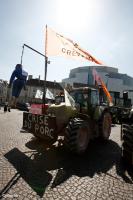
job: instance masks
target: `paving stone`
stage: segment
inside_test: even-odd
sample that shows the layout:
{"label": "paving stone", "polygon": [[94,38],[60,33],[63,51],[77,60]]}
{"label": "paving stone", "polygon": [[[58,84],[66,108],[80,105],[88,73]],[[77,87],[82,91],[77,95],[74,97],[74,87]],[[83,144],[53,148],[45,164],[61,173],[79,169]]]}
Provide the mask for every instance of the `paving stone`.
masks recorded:
{"label": "paving stone", "polygon": [[[2,199],[15,199],[22,200],[26,199],[37,200],[43,199],[48,200],[83,200],[104,199],[113,200],[118,199],[129,200],[133,200],[133,174],[129,171],[120,171],[122,163],[120,161],[121,156],[120,153],[120,147],[121,143],[120,138],[120,126],[113,127],[112,130],[110,140],[104,145],[96,141],[89,147],[90,149],[82,156],[78,158],[66,152],[63,148],[55,147],[45,148],[46,145],[42,142],[33,139],[32,134],[20,133],[20,130],[22,126],[22,112],[17,110],[12,110],[11,112],[4,115],[0,115],[0,185],[0,189],[2,192]],[[54,187],[53,183],[57,175],[61,175],[55,185]],[[63,173],[59,173],[61,168]]]}

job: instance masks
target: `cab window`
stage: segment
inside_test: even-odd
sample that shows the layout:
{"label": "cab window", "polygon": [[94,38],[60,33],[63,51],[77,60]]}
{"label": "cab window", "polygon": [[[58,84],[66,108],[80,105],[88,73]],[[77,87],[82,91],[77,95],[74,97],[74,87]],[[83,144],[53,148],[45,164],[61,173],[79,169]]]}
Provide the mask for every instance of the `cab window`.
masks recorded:
{"label": "cab window", "polygon": [[99,105],[99,94],[97,90],[92,90],[91,93],[91,104],[94,105]]}

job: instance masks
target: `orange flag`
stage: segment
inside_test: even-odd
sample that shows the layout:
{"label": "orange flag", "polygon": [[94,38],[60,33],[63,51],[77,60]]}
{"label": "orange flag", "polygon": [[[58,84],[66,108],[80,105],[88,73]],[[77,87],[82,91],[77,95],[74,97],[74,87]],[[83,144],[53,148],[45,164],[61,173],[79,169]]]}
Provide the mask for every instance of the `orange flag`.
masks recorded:
{"label": "orange flag", "polygon": [[110,103],[112,103],[112,98],[106,86],[100,77],[100,80],[102,88],[106,95]]}
{"label": "orange flag", "polygon": [[77,43],[75,43],[71,40],[62,36],[51,29],[47,27],[46,28],[46,38],[45,51],[45,55],[48,56],[57,56],[55,55],[63,56],[67,58],[69,58],[83,60],[85,59],[89,61],[94,62],[101,65],[103,64],[95,58],[80,47],[79,46]]}
{"label": "orange flag", "polygon": [[106,86],[101,78],[98,74],[96,70],[94,68],[92,73],[93,73],[94,80],[98,85],[101,84],[102,88],[108,99],[111,104],[112,102],[112,98]]}

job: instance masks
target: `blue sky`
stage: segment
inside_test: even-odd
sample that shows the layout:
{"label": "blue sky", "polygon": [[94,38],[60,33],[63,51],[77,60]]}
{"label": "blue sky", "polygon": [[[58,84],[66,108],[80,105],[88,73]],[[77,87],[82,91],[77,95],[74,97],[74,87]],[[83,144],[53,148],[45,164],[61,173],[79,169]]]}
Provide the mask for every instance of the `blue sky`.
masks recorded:
{"label": "blue sky", "polygon": [[[51,28],[62,35],[71,39],[96,58],[101,60],[105,65],[118,68],[120,73],[124,73],[133,77],[133,66],[132,62],[133,52],[133,0],[0,0],[0,79],[9,80],[11,74],[16,64],[20,63],[21,57],[22,47],[24,43],[43,53],[45,48],[45,26],[46,24]],[[47,80],[51,81],[55,80],[60,81],[64,78],[68,77],[70,69],[81,66],[89,66],[94,65],[94,63],[85,61],[80,62],[60,57],[49,57],[51,64],[48,65],[48,69]],[[25,49],[23,63],[24,69],[35,78],[36,78],[40,75],[42,80],[44,76],[44,58],[26,48]]]}

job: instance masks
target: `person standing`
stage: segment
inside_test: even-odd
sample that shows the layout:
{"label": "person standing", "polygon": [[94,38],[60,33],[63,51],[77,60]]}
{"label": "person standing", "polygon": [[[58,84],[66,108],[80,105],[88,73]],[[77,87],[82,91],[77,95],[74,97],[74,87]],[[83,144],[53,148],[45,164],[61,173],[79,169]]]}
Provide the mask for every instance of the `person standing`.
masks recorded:
{"label": "person standing", "polygon": [[[7,87],[11,88],[11,85],[12,87],[12,96],[10,104],[11,109],[12,108],[16,108],[16,106],[17,100],[19,96],[22,89],[23,88],[25,89],[26,82],[28,74],[25,70],[24,71],[21,64],[17,64],[14,71],[13,70],[11,77],[10,76],[9,86]],[[12,86],[12,83],[14,85]]]}
{"label": "person standing", "polygon": [[4,107],[4,113],[8,111],[9,112],[10,112],[10,108],[7,101],[6,100]]}

